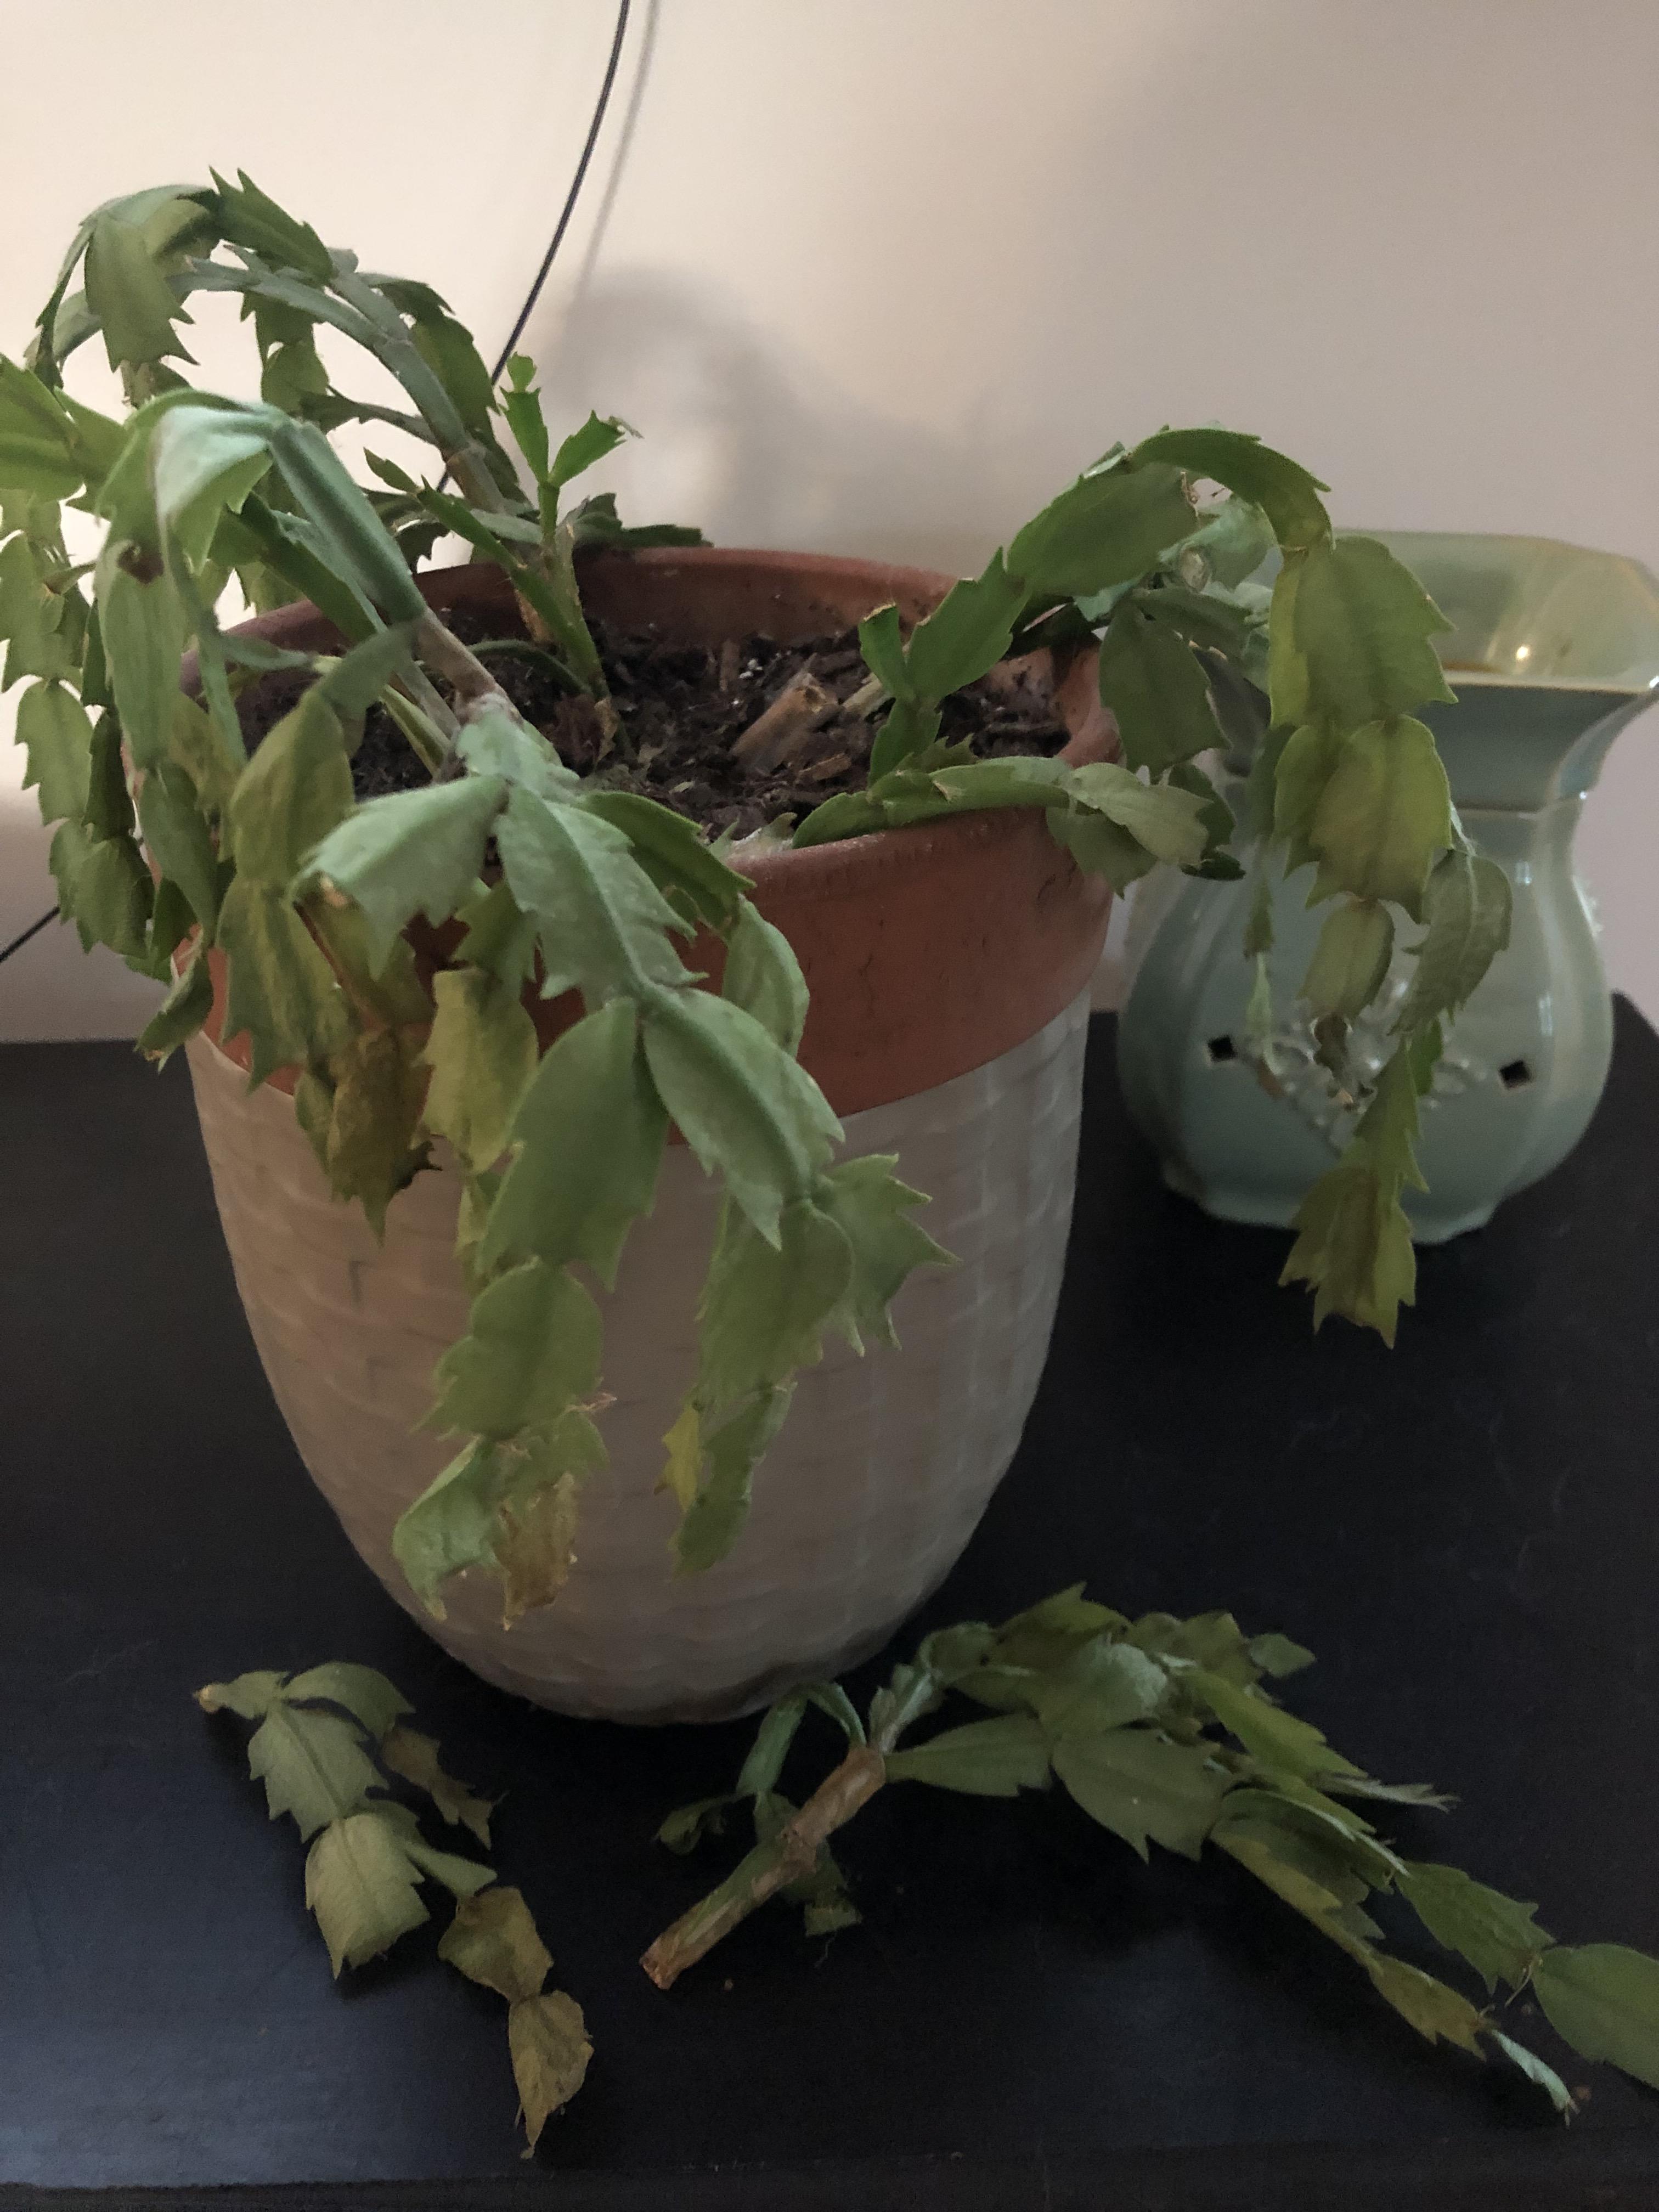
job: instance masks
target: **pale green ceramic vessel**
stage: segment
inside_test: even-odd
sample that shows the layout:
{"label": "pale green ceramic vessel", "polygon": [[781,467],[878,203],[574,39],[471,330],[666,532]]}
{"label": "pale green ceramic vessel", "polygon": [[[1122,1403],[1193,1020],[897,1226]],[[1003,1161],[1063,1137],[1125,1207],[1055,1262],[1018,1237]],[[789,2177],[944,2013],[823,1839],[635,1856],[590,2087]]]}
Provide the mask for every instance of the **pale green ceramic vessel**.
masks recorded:
{"label": "pale green ceramic vessel", "polygon": [[[1419,1158],[1430,1190],[1404,1198],[1417,1241],[1435,1243],[1484,1223],[1501,1200],[1558,1165],[1583,1133],[1605,1084],[1612,1048],[1612,1009],[1593,915],[1574,872],[1571,845],[1584,801],[1613,739],[1659,691],[1659,583],[1634,561],[1534,538],[1376,532],[1416,572],[1454,627],[1437,641],[1458,702],[1420,710],[1433,728],[1467,834],[1508,872],[1515,893],[1511,939],[1455,1024],[1423,1114]],[[1240,951],[1249,886],[1187,880],[1157,923],[1135,975],[1119,1030],[1119,1073],[1131,1113],[1159,1151],[1165,1180],[1218,1217],[1286,1226],[1310,1184],[1346,1146],[1353,1122],[1315,1057],[1310,1024],[1296,995],[1328,908],[1306,909],[1311,868],[1278,884],[1274,906],[1274,1057],[1286,1094],[1276,1102],[1260,1086],[1245,1052],[1244,1016],[1254,969]],[[1393,1048],[1389,1030],[1409,983],[1411,962],[1401,949],[1380,999],[1355,1029],[1355,1054],[1373,1072]],[[1237,810],[1243,752],[1228,760]]]}

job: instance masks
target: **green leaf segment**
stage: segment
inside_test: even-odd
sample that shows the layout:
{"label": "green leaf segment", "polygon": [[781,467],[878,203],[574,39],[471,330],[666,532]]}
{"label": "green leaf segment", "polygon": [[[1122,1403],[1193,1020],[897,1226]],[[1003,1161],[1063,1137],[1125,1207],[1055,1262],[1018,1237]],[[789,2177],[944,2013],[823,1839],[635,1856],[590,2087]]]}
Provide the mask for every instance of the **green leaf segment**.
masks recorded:
{"label": "green leaf segment", "polygon": [[[827,1333],[891,1344],[890,1301],[915,1266],[941,1260],[890,1158],[839,1158],[841,1128],[797,1057],[806,994],[794,954],[747,899],[748,884],[684,817],[571,770],[425,601],[410,567],[453,528],[509,577],[536,651],[618,736],[577,586],[578,548],[695,539],[672,525],[629,532],[607,495],[568,507],[568,488],[629,433],[598,415],[556,441],[522,357],[495,392],[470,337],[428,286],[366,271],[242,178],[112,201],[81,227],[40,318],[27,367],[0,361],[0,626],[29,777],[54,832],[51,861],[66,917],[171,988],[139,1043],[159,1061],[198,1031],[214,1004],[209,951],[226,961],[225,1036],[245,1039],[252,1083],[291,1069],[297,1118],[333,1188],[374,1225],[442,1139],[465,1170],[457,1244],[474,1298],[467,1335],[439,1363],[432,1425],[458,1439],[455,1458],[399,1524],[398,1557],[434,1612],[448,1575],[475,1566],[500,1574],[507,1619],[553,1596],[570,1568],[583,1484],[602,1466],[603,1357],[593,1283],[611,1286],[630,1225],[649,1207],[672,1126],[724,1192],[699,1317],[698,1364],[664,1445],[680,1571],[719,1560],[741,1530],[757,1468]],[[1334,1040],[1376,993],[1395,938],[1389,902],[1426,926],[1396,1054],[1368,1100],[1350,1154],[1310,1199],[1288,1272],[1316,1284],[1319,1304],[1391,1331],[1412,1268],[1399,1192],[1415,1174],[1410,1140],[1441,1033],[1506,934],[1507,884],[1464,848],[1416,702],[1444,693],[1429,639],[1438,618],[1412,579],[1369,540],[1334,538],[1312,477],[1248,438],[1171,431],[1103,459],[906,635],[894,607],[875,611],[860,633],[884,714],[866,792],[830,799],[795,833],[803,846],[978,808],[1035,808],[1080,866],[1124,885],[1160,861],[1224,875],[1232,817],[1200,769],[1224,677],[1270,685],[1270,835],[1340,899],[1306,987]],[[1012,653],[1100,639],[1100,690],[1123,733],[1121,762],[977,758],[939,737],[943,701]],[[234,295],[257,343],[261,398],[240,403],[185,384],[186,301]],[[341,631],[342,653],[300,653],[228,632],[217,611],[233,580],[256,607],[307,597]],[[428,770],[425,787],[356,805],[349,767],[367,708],[379,701]],[[377,460],[373,489],[355,482],[326,434],[349,422],[390,422],[429,447],[453,494]],[[315,349],[320,326],[349,337],[398,382],[406,409],[343,392]],[[118,422],[64,392],[62,362],[98,334],[132,409]],[[297,703],[248,757],[236,695],[270,670],[308,678]],[[65,501],[102,523],[96,562],[70,563],[61,529]],[[406,933],[419,920],[462,928],[453,956],[422,970]],[[580,1014],[544,1054],[528,1007],[574,992]],[[712,994],[684,956],[699,930],[725,941],[724,987]],[[1283,562],[1269,608],[1248,574],[1276,538]],[[1199,478],[1232,488],[1219,507],[1195,507]]]}
{"label": "green leaf segment", "polygon": [[[973,1622],[933,1632],[859,1715],[836,1684],[797,1690],[769,1710],[732,1792],[678,1808],[663,1825],[659,1839],[682,1853],[722,1828],[734,1807],[750,1809],[757,1844],[729,1876],[654,1942],[641,1963],[665,1990],[773,1895],[804,1905],[809,1935],[854,1923],[859,1917],[830,1839],[887,1784],[912,1782],[973,1796],[1009,1798],[1058,1784],[1088,1817],[1146,1858],[1152,1844],[1197,1861],[1207,1847],[1225,1852],[1345,1954],[1422,2038],[1514,2063],[1570,2118],[1577,2100],[1545,2061],[1510,2038],[1494,2008],[1396,1955],[1372,1908],[1398,1919],[1401,1906],[1492,1996],[1532,1994],[1560,2037],[1585,2059],[1607,2059],[1659,2087],[1659,1960],[1618,1945],[1563,1946],[1536,1923],[1535,1909],[1485,1886],[1455,1867],[1403,1857],[1361,1809],[1389,1802],[1443,1808],[1452,1802],[1425,1785],[1382,1784],[1334,1749],[1314,1724],[1288,1711],[1270,1684],[1311,1664],[1312,1655],[1279,1634],[1247,1638],[1231,1614],[1126,1616],[1086,1597],[1079,1584],[995,1626]],[[778,1786],[798,1730],[814,1707],[834,1721],[846,1747],[841,1763],[797,1806]],[[988,1713],[909,1739],[953,1695]]]}
{"label": "green leaf segment", "polygon": [[249,1771],[264,1784],[270,1819],[290,1814],[307,1847],[304,1895],[326,1943],[335,1975],[379,1955],[430,1917],[419,1893],[423,1884],[449,1890],[454,1915],[438,1947],[441,1958],[507,1999],[509,2049],[531,2148],[549,2117],[580,2089],[592,2051],[580,2006],[564,1992],[544,1988],[553,1964],[519,1890],[498,1886],[490,1866],[427,1841],[414,1808],[393,1794],[399,1782],[424,1795],[447,1826],[464,1827],[488,1850],[492,1805],[443,1771],[434,1740],[404,1724],[412,1708],[383,1674],[357,1663],[329,1662],[293,1676],[264,1669],[197,1692],[202,1710],[257,1723],[248,1744]]}
{"label": "green leaf segment", "polygon": [[[463,741],[463,777],[357,810],[315,849],[307,875],[352,900],[387,950],[416,910],[451,907],[458,884],[476,884],[493,836],[502,878],[489,892],[492,957],[443,975],[424,1061],[432,1072],[423,1126],[452,1144],[471,1181],[462,1230],[476,1291],[470,1334],[440,1362],[434,1425],[466,1438],[455,1459],[401,1521],[396,1550],[413,1585],[436,1610],[446,1575],[489,1559],[502,1571],[507,1617],[552,1597],[569,1570],[580,1483],[605,1461],[592,1413],[600,1386],[599,1310],[574,1267],[612,1285],[629,1226],[650,1206],[671,1122],[727,1188],[705,1300],[701,1370],[671,1437],[667,1479],[684,1512],[677,1547],[684,1566],[721,1557],[740,1528],[754,1467],[781,1418],[793,1370],[816,1356],[826,1325],[854,1337],[877,1284],[880,1313],[914,1261],[937,1252],[901,1210],[915,1200],[881,1160],[830,1164],[840,1127],[769,1017],[805,998],[793,956],[744,901],[744,880],[715,860],[686,822],[643,803],[631,817],[653,861],[532,734],[520,732],[521,756]],[[518,982],[527,940],[550,995],[577,990],[586,1011],[539,1059]],[[705,993],[674,945],[702,920],[749,955],[729,963],[726,997]],[[434,850],[449,874],[433,886]]]}
{"label": "green leaf segment", "polygon": [[[1431,735],[1411,709],[1451,696],[1431,641],[1445,623],[1408,571],[1376,540],[1334,535],[1314,477],[1254,439],[1220,430],[1164,431],[1130,452],[1115,448],[903,639],[896,607],[878,609],[860,629],[866,662],[893,702],[875,741],[868,791],[830,799],[803,822],[794,841],[803,846],[980,806],[1037,806],[1079,865],[1122,888],[1159,860],[1214,878],[1242,872],[1226,848],[1237,825],[1197,760],[1223,743],[1216,698],[1230,681],[1268,690],[1271,720],[1257,768],[1263,842],[1291,867],[1316,864],[1310,904],[1335,899],[1303,987],[1328,1060],[1362,1110],[1348,1152],[1304,1203],[1284,1279],[1310,1284],[1316,1323],[1334,1310],[1394,1338],[1399,1306],[1414,1295],[1414,1257],[1401,1192],[1420,1181],[1413,1156],[1419,1105],[1442,1048],[1442,1024],[1461,1009],[1508,938],[1510,891],[1500,868],[1474,854],[1455,820]],[[1097,639],[1099,695],[1118,725],[1123,763],[1073,769],[1054,761],[976,761],[939,739],[941,702],[1023,646]],[[1425,927],[1391,1060],[1367,1094],[1347,1067],[1346,1034],[1385,986],[1396,939],[1392,905]],[[1271,908],[1257,901],[1249,942],[1265,1000]],[[1270,597],[1247,579],[1276,544],[1281,564]],[[1200,519],[1191,488],[1206,479],[1231,495]]]}

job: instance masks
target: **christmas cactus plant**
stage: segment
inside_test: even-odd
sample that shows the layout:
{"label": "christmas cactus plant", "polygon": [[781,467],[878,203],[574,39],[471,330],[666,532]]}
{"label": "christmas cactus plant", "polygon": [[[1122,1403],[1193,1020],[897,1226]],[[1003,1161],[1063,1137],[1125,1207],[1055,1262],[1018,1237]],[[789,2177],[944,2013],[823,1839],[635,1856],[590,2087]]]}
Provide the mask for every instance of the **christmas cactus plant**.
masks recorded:
{"label": "christmas cactus plant", "polygon": [[[603,1462],[600,1285],[652,1196],[671,1124],[724,1189],[699,1315],[699,1369],[665,1443],[682,1570],[722,1558],[741,1530],[753,1474],[826,1333],[888,1340],[890,1302],[914,1267],[940,1259],[890,1157],[836,1158],[840,1125],[797,1056],[807,995],[791,947],[749,899],[742,853],[631,786],[625,743],[580,592],[583,549],[696,542],[695,531],[624,527],[609,495],[573,499],[570,486],[629,434],[613,417],[552,434],[526,359],[494,386],[470,335],[427,284],[367,272],[243,179],[112,201],[77,231],[23,363],[0,362],[0,631],[44,817],[64,915],[169,989],[140,1042],[159,1061],[197,1031],[214,1006],[213,957],[226,963],[225,1036],[246,1036],[252,1082],[295,1068],[295,1110],[334,1190],[377,1224],[441,1139],[464,1171],[457,1249],[472,1299],[468,1332],[438,1363],[431,1423],[458,1439],[453,1461],[402,1517],[396,1549],[409,1581],[436,1613],[447,1577],[472,1565],[498,1571],[509,1617],[552,1600],[568,1572],[582,1483]],[[1079,866],[1122,888],[1158,864],[1237,876],[1240,843],[1262,887],[1248,945],[1266,994],[1269,869],[1314,860],[1330,913],[1303,989],[1359,1119],[1346,1155],[1309,1194],[1285,1272],[1333,1310],[1392,1336],[1413,1261],[1400,1197],[1442,1031],[1505,939],[1508,889],[1463,839],[1419,702],[1449,696],[1432,644],[1437,611],[1381,544],[1335,533],[1312,476],[1249,436],[1171,429],[1107,453],[907,633],[890,605],[860,626],[868,678],[848,708],[874,726],[867,780],[767,834],[801,848],[980,808],[1035,808]],[[945,702],[1007,657],[1098,649],[1100,694],[1121,735],[1120,761],[976,756],[972,739],[941,734]],[[507,577],[538,660],[599,730],[599,765],[579,769],[516,708],[482,649],[431,610],[415,572],[452,533]],[[184,380],[191,304],[234,295],[258,352],[258,401],[197,391]],[[1401,916],[1424,928],[1393,1054],[1368,1090],[1348,1068],[1346,1028],[1382,988]],[[1237,824],[1201,767],[1226,699],[1260,714],[1248,823]],[[307,599],[340,632],[337,653],[296,653],[228,626],[230,592],[257,611]],[[419,768],[418,787],[358,800],[351,760],[370,708],[389,714]],[[352,341],[397,380],[406,406],[356,398],[337,386],[316,340],[325,329]],[[405,432],[428,458],[420,476],[370,453],[363,484],[329,441],[343,428]],[[96,339],[125,393],[122,420],[70,396],[64,363]],[[273,673],[301,685],[290,710],[250,750],[238,695]],[[580,993],[582,1016],[543,1052],[526,994]],[[705,990],[686,953],[699,930],[724,942],[722,989]],[[449,924],[452,951],[422,965],[406,932]]]}

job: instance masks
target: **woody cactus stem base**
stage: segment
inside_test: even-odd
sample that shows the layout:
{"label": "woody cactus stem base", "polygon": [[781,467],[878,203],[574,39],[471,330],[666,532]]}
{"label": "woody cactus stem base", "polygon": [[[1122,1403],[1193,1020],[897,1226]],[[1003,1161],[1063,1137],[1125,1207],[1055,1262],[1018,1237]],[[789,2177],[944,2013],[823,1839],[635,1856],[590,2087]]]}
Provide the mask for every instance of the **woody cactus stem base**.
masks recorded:
{"label": "woody cactus stem base", "polygon": [[694,1317],[718,1196],[684,1146],[669,1148],[653,1214],[635,1231],[607,1314],[605,1388],[615,1399],[599,1418],[611,1462],[584,1491],[577,1564],[556,1603],[503,1629],[498,1583],[474,1573],[448,1584],[442,1622],[421,1613],[391,1552],[396,1519],[451,1456],[452,1443],[412,1429],[429,1407],[432,1364],[465,1328],[466,1299],[453,1252],[459,1179],[449,1163],[420,1176],[388,1213],[383,1248],[355,1210],[331,1200],[287,1098],[266,1088],[248,1095],[244,1073],[204,1037],[189,1047],[201,1125],[238,1285],[274,1395],[307,1465],[356,1547],[389,1589],[457,1657],[488,1680],[562,1712],[639,1722],[722,1718],[754,1708],[797,1680],[839,1672],[873,1650],[950,1570],[1011,1460],[1037,1384],[1057,1299],[1072,1205],[1087,1007],[1082,997],[1035,1036],[976,1071],[907,1098],[845,1117],[848,1152],[897,1152],[900,1174],[933,1195],[924,1219],[960,1265],[917,1271],[895,1308],[902,1352],[832,1350],[801,1378],[793,1413],[757,1473],[752,1517],[731,1556],[702,1575],[675,1577],[670,1548],[678,1514],[659,1486],[662,1444],[695,1364]]}

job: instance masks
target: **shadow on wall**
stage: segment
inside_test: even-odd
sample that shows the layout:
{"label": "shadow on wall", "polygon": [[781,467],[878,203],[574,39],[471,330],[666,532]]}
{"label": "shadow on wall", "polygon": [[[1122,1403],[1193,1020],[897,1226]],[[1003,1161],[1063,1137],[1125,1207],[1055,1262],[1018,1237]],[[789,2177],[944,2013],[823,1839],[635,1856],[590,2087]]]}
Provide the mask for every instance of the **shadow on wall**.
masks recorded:
{"label": "shadow on wall", "polygon": [[1023,516],[1029,501],[1008,448],[965,426],[957,435],[879,416],[850,400],[801,357],[789,358],[734,316],[721,317],[704,293],[669,276],[594,277],[572,306],[565,331],[547,354],[543,382],[550,422],[572,426],[591,408],[619,413],[642,434],[603,471],[628,521],[668,520],[697,524],[716,543],[858,554],[978,574],[998,540],[985,515]]}

